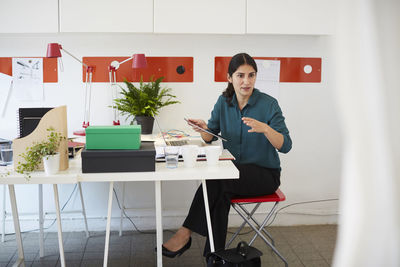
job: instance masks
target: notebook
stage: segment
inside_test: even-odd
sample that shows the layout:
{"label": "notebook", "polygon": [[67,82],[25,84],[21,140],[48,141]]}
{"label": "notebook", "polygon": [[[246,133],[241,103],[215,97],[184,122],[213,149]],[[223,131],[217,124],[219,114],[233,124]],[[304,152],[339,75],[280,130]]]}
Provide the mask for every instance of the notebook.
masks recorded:
{"label": "notebook", "polygon": [[25,137],[34,131],[39,123],[41,119],[49,110],[53,109],[54,108],[19,108],[18,112],[19,132],[19,138]]}

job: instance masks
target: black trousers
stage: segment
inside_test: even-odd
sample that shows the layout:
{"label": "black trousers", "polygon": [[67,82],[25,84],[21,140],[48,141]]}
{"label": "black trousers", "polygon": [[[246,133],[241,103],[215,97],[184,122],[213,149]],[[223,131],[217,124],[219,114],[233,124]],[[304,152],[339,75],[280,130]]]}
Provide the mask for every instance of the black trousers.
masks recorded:
{"label": "black trousers", "polygon": [[[228,217],[231,204],[230,202],[233,197],[242,196],[256,196],[274,193],[278,188],[280,184],[280,170],[261,167],[253,164],[235,165],[239,170],[239,179],[215,180],[206,180],[211,221],[213,232],[215,250],[223,249],[225,246],[228,222]],[[183,224],[183,226],[203,236],[208,236],[208,232],[205,212],[202,186],[200,186],[196,192],[188,214]],[[205,256],[210,252],[209,239],[207,238],[203,255]]]}

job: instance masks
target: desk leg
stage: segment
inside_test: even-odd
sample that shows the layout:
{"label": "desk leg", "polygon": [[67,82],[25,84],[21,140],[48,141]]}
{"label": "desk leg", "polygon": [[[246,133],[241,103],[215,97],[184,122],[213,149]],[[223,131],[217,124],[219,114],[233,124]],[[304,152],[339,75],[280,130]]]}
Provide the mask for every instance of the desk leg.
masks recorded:
{"label": "desk leg", "polygon": [[86,237],[89,238],[89,234],[87,220],[85,207],[83,197],[81,184],[82,183],[78,182],[78,186],[80,195],[82,210],[83,218],[84,216],[85,225]]}
{"label": "desk leg", "polygon": [[112,209],[113,191],[113,182],[110,182],[109,187],[109,191],[108,210],[107,215],[106,234],[105,247],[104,256],[103,267],[105,267],[107,266],[108,258],[109,242],[110,238],[110,231],[111,221]]}
{"label": "desk leg", "polygon": [[157,265],[158,267],[162,267],[162,249],[163,237],[162,216],[162,211],[161,190],[161,181],[155,181],[155,195],[156,215],[156,230],[157,250]]}
{"label": "desk leg", "polygon": [[18,258],[17,263],[13,265],[18,267],[21,263],[24,267],[25,266],[24,259],[24,255],[22,239],[20,229],[19,219],[17,206],[15,192],[14,185],[11,184],[7,186],[9,187],[10,202],[12,210],[13,219],[15,232],[16,234],[16,238],[18,250]]}
{"label": "desk leg", "polygon": [[2,219],[2,237],[1,242],[4,242],[5,240],[5,228],[6,212],[6,186],[4,183],[3,188],[3,198],[2,211],[1,215]]}
{"label": "desk leg", "polygon": [[54,197],[55,201],[56,215],[57,219],[58,233],[58,237],[59,249],[61,266],[63,267],[67,266],[65,264],[65,260],[63,244],[62,232],[61,217],[60,213],[59,196],[58,191],[57,184],[53,184]]}
{"label": "desk leg", "polygon": [[44,224],[43,205],[43,185],[39,183],[38,188],[39,206],[39,252],[40,258],[44,257],[44,230],[43,232]]}
{"label": "desk leg", "polygon": [[203,178],[202,183],[203,195],[205,208],[208,231],[208,234],[210,245],[211,252],[214,252],[215,250],[213,238],[213,234],[212,230],[210,214],[209,207],[208,196],[207,191],[206,182]]}
{"label": "desk leg", "polygon": [[121,207],[120,208],[120,223],[119,236],[122,236],[123,221],[124,215],[125,206],[124,202],[125,196],[125,186],[126,182],[122,182],[122,197],[120,203]]}

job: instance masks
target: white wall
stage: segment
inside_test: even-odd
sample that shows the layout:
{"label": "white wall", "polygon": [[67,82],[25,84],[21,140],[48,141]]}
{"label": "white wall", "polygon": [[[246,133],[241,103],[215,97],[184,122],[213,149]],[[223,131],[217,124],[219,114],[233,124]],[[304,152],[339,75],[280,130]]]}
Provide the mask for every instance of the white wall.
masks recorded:
{"label": "white wall", "polygon": [[[337,198],[339,193],[339,181],[341,165],[341,145],[342,141],[333,96],[333,88],[330,78],[332,73],[331,58],[329,54],[329,37],[284,35],[232,35],[112,34],[1,34],[0,38],[0,57],[45,56],[47,43],[54,42],[62,43],[63,47],[78,57],[89,56],[128,56],[136,52],[142,52],[149,56],[194,56],[194,83],[164,83],[172,89],[182,103],[162,109],[158,119],[162,127],[189,130],[183,120],[183,116],[208,119],[214,103],[227,84],[214,82],[214,56],[230,56],[243,51],[255,56],[298,57],[322,57],[322,83],[281,83],[280,101],[293,142],[293,149],[288,155],[281,155],[282,163],[282,188],[288,198],[281,206],[297,202]],[[64,72],[59,72],[59,82],[54,84],[48,83],[44,84],[45,100],[41,102],[20,103],[12,96],[5,116],[0,118],[0,136],[4,138],[16,138],[16,109],[25,106],[50,106],[67,105],[69,133],[80,128],[83,118],[83,87],[80,64],[68,56],[63,55]],[[169,182],[163,184],[164,226],[168,228],[176,228],[181,224],[190,204],[194,191],[197,186],[197,182]],[[291,206],[281,211],[274,223],[282,225],[328,223],[336,223],[338,209],[336,201]],[[152,182],[127,183],[126,206],[138,208],[133,214],[135,223],[144,230],[154,228],[154,187]],[[105,225],[108,185],[101,183],[83,184],[84,196],[91,230],[103,230]],[[111,94],[107,83],[97,83],[93,85],[92,96],[91,125],[107,125],[112,122],[111,101]],[[21,212],[35,212],[37,208],[37,186],[17,186],[18,207]],[[73,185],[61,185],[60,190],[60,202],[64,203],[72,189]],[[52,210],[52,191],[50,186],[45,188],[45,209]],[[83,230],[83,223],[79,220],[74,220],[64,226],[65,230]],[[79,195],[75,193],[66,209],[79,209]],[[25,228],[36,227],[36,223],[28,215]],[[119,210],[114,200],[113,216],[119,216]],[[8,231],[13,231],[11,220],[7,224]],[[231,224],[235,224],[237,220],[232,216]],[[71,215],[70,217],[79,219],[80,215]],[[112,227],[119,225],[116,219]],[[132,228],[125,222],[126,228]],[[10,208],[7,200],[8,212]]]}

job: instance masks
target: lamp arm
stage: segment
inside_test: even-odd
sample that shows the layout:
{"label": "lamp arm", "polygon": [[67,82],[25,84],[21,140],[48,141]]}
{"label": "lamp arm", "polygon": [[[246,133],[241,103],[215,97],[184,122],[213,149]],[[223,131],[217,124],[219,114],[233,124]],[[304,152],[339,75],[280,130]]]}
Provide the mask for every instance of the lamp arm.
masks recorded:
{"label": "lamp arm", "polygon": [[61,49],[69,55],[75,59],[82,64],[87,68],[89,68],[89,66],[73,55],[69,52],[63,48],[59,48]]}
{"label": "lamp arm", "polygon": [[118,69],[120,65],[132,59],[133,59],[134,55],[132,56],[131,57],[124,60],[120,62],[116,61],[112,61],[110,65],[113,69],[114,67],[114,70]]}
{"label": "lamp arm", "polygon": [[119,63],[120,65],[132,59],[133,59],[134,56],[131,56],[131,57],[120,62]]}

